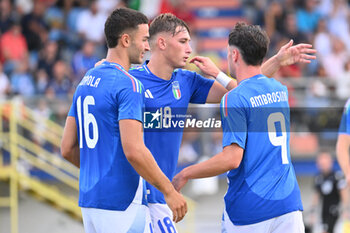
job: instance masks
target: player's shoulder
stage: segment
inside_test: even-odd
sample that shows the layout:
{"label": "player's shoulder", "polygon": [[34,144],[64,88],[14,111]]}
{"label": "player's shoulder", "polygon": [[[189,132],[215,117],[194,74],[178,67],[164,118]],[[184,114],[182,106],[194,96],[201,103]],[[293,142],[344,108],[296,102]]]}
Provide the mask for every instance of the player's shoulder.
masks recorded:
{"label": "player's shoulder", "polygon": [[224,95],[222,99],[222,104],[223,102],[225,106],[246,106],[246,97],[244,91],[244,89],[237,87],[236,88],[231,90]]}

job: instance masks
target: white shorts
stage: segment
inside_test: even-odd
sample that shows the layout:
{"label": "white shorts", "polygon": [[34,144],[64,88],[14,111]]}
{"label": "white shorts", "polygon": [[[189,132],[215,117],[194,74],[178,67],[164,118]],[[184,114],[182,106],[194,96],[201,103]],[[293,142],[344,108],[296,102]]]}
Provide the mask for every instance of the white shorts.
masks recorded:
{"label": "white shorts", "polygon": [[225,210],[224,213],[224,218],[222,222],[222,233],[249,233],[253,232],[260,233],[304,233],[305,231],[304,225],[302,217],[302,211],[297,211],[291,212],[280,216],[257,223],[253,224],[245,225],[234,225],[230,220]]}
{"label": "white shorts", "polygon": [[153,203],[149,203],[148,205],[150,213],[153,226],[153,233],[177,233],[176,229],[175,224],[172,219],[173,219],[173,215],[172,212],[169,207],[165,204]]}
{"label": "white shorts", "polygon": [[150,215],[148,207],[144,205],[133,203],[131,203],[129,207],[124,211],[116,211],[100,209],[92,208],[81,208],[82,212],[84,228],[86,233],[148,233],[152,233],[152,227]]}

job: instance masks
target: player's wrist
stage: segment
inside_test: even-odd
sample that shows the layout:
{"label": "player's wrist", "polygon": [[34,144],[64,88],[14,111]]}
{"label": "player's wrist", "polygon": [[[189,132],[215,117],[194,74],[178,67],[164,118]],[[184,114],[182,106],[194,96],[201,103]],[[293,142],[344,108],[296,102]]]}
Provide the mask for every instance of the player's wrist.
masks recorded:
{"label": "player's wrist", "polygon": [[220,71],[216,77],[216,81],[217,81],[223,86],[226,88],[231,81],[232,79],[226,75],[226,74],[221,71]]}
{"label": "player's wrist", "polygon": [[165,185],[164,186],[161,191],[164,195],[165,196],[170,196],[174,191],[176,192],[175,188],[174,187],[170,181]]}

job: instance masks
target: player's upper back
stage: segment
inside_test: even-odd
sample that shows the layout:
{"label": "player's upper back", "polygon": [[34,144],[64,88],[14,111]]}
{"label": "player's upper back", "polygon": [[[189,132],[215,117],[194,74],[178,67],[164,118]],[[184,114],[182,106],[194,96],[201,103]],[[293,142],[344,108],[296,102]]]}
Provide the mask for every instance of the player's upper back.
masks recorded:
{"label": "player's upper back", "polygon": [[242,101],[245,107],[256,108],[261,108],[268,107],[266,108],[288,107],[288,92],[286,87],[279,82],[272,78],[268,78],[262,75],[257,75],[247,79],[241,81],[237,88],[232,91],[233,93],[237,94]]}

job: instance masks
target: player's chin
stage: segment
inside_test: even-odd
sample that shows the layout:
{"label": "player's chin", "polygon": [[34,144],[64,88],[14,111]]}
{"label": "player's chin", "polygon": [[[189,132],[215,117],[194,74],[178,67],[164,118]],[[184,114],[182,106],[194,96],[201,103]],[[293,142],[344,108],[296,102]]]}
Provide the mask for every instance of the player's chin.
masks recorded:
{"label": "player's chin", "polygon": [[186,66],[187,62],[185,61],[183,61],[177,65],[177,68],[182,68]]}

